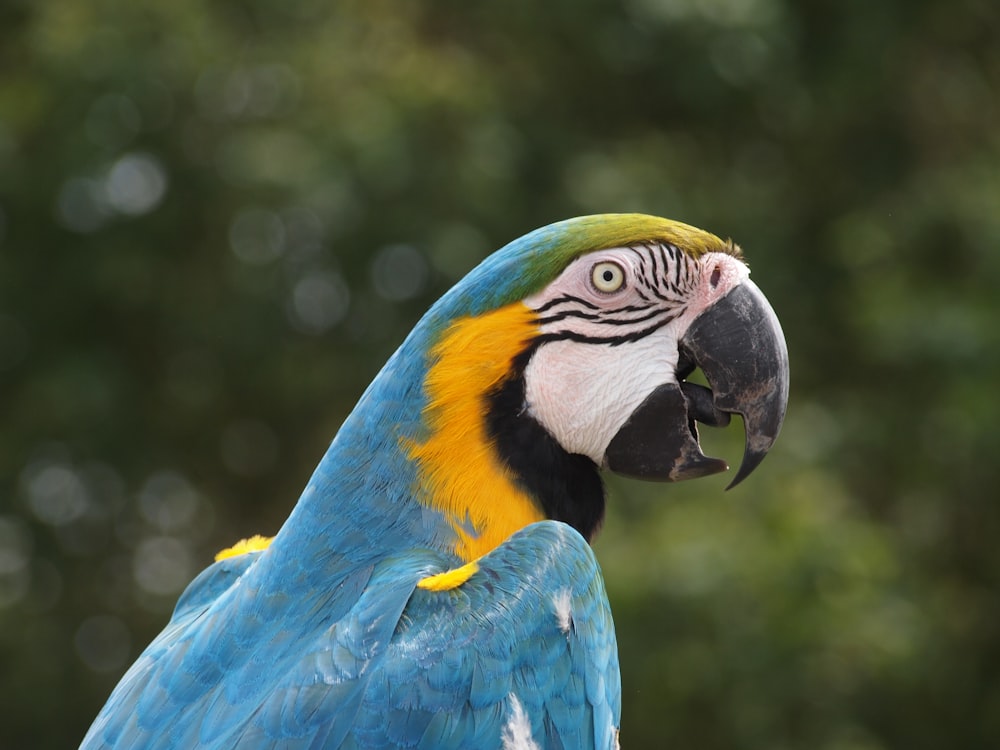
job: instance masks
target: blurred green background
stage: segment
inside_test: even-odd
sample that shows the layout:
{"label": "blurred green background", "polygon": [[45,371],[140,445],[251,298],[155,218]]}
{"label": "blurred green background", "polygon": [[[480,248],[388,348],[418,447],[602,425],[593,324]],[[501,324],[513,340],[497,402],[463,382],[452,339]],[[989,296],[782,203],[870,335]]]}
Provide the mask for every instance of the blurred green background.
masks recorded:
{"label": "blurred green background", "polygon": [[[671,216],[738,240],[785,326],[793,367],[791,406],[782,439],[755,476],[729,494],[724,476],[672,487],[613,481],[608,523],[597,547],[616,614],[624,685],[622,741],[625,748],[872,750],[1000,747],[1000,65],[1000,13],[994,0],[686,0],[457,2],[276,0],[5,0],[0,18],[0,748],[73,748],[124,669],[165,622],[177,594],[218,549],[254,532],[275,532],[353,401],[426,307],[487,253],[536,226],[583,213],[636,210]],[[704,438],[709,449],[736,461],[743,437],[739,428]]]}

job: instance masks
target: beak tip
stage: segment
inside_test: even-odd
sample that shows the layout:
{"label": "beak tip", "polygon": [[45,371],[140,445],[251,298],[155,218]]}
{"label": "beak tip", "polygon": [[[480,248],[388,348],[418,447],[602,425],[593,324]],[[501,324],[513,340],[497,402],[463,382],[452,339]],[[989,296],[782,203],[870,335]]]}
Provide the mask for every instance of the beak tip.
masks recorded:
{"label": "beak tip", "polygon": [[747,478],[760,464],[766,455],[767,450],[759,452],[747,452],[744,457],[738,470],[732,481],[725,487],[726,491],[731,490]]}

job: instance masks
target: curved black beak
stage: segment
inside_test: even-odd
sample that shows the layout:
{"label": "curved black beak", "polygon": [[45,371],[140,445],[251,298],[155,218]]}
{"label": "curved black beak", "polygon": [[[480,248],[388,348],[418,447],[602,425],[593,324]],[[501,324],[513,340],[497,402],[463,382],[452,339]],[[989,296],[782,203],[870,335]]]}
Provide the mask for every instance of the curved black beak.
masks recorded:
{"label": "curved black beak", "polygon": [[759,465],[777,438],[786,412],[789,384],[788,354],[781,326],[772,308],[760,290],[753,282],[745,280],[695,320],[681,341],[682,354],[702,370],[712,389],[712,403],[719,411],[739,414],[743,417],[746,436],[745,452],[740,467],[729,488],[741,482]]}
{"label": "curved black beak", "polygon": [[[739,470],[727,489],[741,482],[759,465],[777,438],[786,410],[789,382],[788,354],[782,330],[773,309],[755,283],[745,280],[696,318],[680,342],[678,382],[661,385],[648,396],[611,441],[605,454],[607,465],[614,472],[643,479],[675,481],[716,473],[729,468],[723,460],[706,457],[699,446],[696,421],[712,426],[726,426],[732,413],[742,415],[746,434],[745,451]],[[682,381],[697,366],[709,381],[710,389]]]}

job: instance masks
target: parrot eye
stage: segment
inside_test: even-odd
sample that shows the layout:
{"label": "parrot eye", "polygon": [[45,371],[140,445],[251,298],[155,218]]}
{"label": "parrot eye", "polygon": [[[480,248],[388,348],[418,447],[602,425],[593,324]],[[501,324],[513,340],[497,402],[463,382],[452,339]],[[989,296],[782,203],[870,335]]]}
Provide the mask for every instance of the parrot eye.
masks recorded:
{"label": "parrot eye", "polygon": [[624,286],[625,280],[625,273],[623,268],[619,264],[609,261],[603,261],[594,265],[591,272],[591,282],[593,286],[598,292],[606,294],[617,292]]}

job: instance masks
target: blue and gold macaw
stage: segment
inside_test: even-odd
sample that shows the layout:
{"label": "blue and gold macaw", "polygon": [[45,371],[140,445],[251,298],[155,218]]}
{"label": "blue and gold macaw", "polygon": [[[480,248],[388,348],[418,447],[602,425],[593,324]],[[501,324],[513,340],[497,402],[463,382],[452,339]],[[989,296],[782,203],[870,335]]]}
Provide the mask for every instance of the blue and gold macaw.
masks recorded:
{"label": "blue and gold macaw", "polygon": [[[454,748],[515,750],[617,748],[620,711],[620,681],[613,624],[599,568],[589,545],[604,517],[603,469],[639,478],[669,481],[705,476],[728,468],[700,451],[696,423],[724,426],[733,412],[744,418],[747,445],[734,485],[758,466],[778,435],[788,395],[787,352],[778,321],[731,242],[683,224],[643,214],[580,217],[535,230],[490,256],[434,305],[386,364],[340,429],[286,523],[273,539],[254,538],[227,551],[188,586],[169,623],[124,676],[83,741],[84,748]],[[710,388],[684,380],[698,366]]]}

